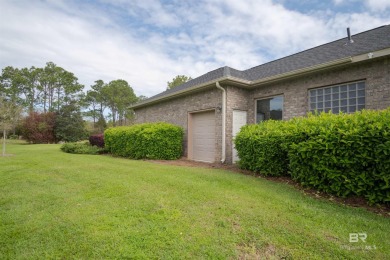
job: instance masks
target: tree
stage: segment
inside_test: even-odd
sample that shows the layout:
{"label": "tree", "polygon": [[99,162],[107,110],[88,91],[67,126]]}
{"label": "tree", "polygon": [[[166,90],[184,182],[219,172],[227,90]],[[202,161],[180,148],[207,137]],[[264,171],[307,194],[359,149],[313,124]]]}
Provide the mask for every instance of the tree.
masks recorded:
{"label": "tree", "polygon": [[38,69],[37,74],[37,81],[38,83],[37,88],[40,92],[40,98],[43,108],[43,112],[59,110],[62,105],[66,105],[75,99],[82,90],[84,86],[77,82],[77,77],[75,77],[73,73],[67,71],[53,63],[52,62],[48,62],[45,67]]}
{"label": "tree", "polygon": [[2,74],[0,77],[0,92],[2,100],[1,101],[3,104],[3,108],[8,109],[10,113],[14,113],[6,116],[13,116],[12,122],[8,122],[12,125],[8,126],[12,129],[15,135],[15,131],[17,120],[17,118],[14,118],[16,116],[15,111],[19,111],[19,116],[21,112],[21,108],[24,104],[24,100],[21,96],[23,86],[25,81],[21,74],[19,69],[16,69],[10,66],[8,66],[2,70]]}
{"label": "tree", "polygon": [[74,142],[85,139],[88,135],[85,127],[85,123],[82,117],[80,109],[74,101],[68,105],[62,106],[60,110],[56,114],[54,131],[56,139],[56,141]]}
{"label": "tree", "polygon": [[5,94],[5,96],[15,104],[21,105],[29,110],[29,112],[37,111],[43,109],[43,112],[59,110],[62,105],[69,104],[71,101],[79,99],[79,95],[82,91],[83,85],[79,84],[74,74],[58,66],[51,62],[48,62],[44,68],[34,68],[36,67],[18,69],[10,66],[4,68],[0,77],[0,93]]}
{"label": "tree", "polygon": [[92,85],[91,87],[94,92],[96,92],[96,101],[98,104],[100,115],[102,117],[104,117],[104,111],[106,107],[107,103],[107,99],[102,90],[103,90],[103,87],[107,84],[102,80],[97,80],[96,82],[95,80],[95,85]]}
{"label": "tree", "polygon": [[[91,86],[91,90],[87,91],[87,93],[83,101],[85,107],[89,109],[83,114],[85,115],[92,118],[93,120],[93,127],[95,128],[99,122],[100,129],[100,127],[105,124],[104,116],[104,112],[106,105],[106,100],[105,96],[102,92],[103,87],[106,85],[102,80],[97,80],[94,85]],[[103,118],[104,123],[103,125],[102,120]]]}
{"label": "tree", "polygon": [[24,96],[25,101],[24,103],[26,108],[27,106],[29,113],[33,112],[35,110],[35,106],[38,104],[40,92],[39,92],[37,87],[38,85],[38,78],[40,70],[32,66],[30,69],[26,68],[21,69],[20,72],[22,78],[24,78],[24,84],[22,88],[22,92]]}
{"label": "tree", "polygon": [[177,76],[173,78],[171,82],[168,81],[167,84],[167,89],[171,89],[176,87],[191,80],[192,80],[192,78],[188,76],[182,75],[177,75]]}
{"label": "tree", "polygon": [[6,146],[6,142],[7,130],[13,127],[18,119],[20,115],[22,110],[21,107],[13,103],[12,101],[8,100],[4,97],[0,97],[0,126],[3,131],[3,144],[2,155],[5,156]]}
{"label": "tree", "polygon": [[137,97],[138,102],[139,101],[142,101],[147,99],[149,98],[143,95],[141,95]]}
{"label": "tree", "polygon": [[35,144],[40,143],[54,143],[55,141],[54,129],[55,123],[55,113],[51,112],[41,113],[35,112],[31,112],[24,120],[22,132],[24,137],[27,141]]}
{"label": "tree", "polygon": [[133,112],[127,108],[132,104],[133,104],[138,100],[133,90],[128,83],[124,80],[119,79],[112,81],[108,84],[104,85],[101,91],[106,100],[106,104],[111,111],[112,121],[114,126],[116,126],[118,121],[120,126],[126,123],[126,115]]}

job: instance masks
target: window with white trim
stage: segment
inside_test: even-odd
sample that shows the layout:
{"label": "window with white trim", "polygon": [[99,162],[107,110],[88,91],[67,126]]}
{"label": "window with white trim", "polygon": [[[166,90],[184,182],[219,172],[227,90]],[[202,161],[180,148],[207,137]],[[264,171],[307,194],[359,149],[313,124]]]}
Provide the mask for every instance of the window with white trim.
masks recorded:
{"label": "window with white trim", "polygon": [[283,118],[283,96],[276,96],[268,98],[256,100],[256,123],[258,123],[262,121],[271,119],[276,120],[282,120]]}
{"label": "window with white trim", "polygon": [[365,81],[360,81],[356,82],[326,87],[314,89],[309,90],[309,108],[311,112],[317,111],[320,112],[324,111],[325,112],[332,111],[332,113],[338,113],[341,111],[345,113],[352,113],[361,110],[365,108]]}

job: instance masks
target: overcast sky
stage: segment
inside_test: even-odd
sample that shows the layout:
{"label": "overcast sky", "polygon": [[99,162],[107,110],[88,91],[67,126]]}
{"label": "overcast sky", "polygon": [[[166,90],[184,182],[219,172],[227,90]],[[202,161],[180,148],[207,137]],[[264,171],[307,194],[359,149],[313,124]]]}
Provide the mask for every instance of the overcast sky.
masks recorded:
{"label": "overcast sky", "polygon": [[169,0],[165,1],[151,0],[14,0],[0,0],[0,67],[13,66],[18,68],[35,66],[44,67],[46,62],[51,61],[63,68],[74,73],[81,83],[88,87],[100,78],[106,82],[116,79],[124,79],[132,86],[137,95],[152,96],[166,89],[167,81],[180,74],[196,77],[209,71],[226,65],[237,69],[242,70],[346,36],[346,27],[350,27],[353,34],[390,23],[390,0],[219,0]]}

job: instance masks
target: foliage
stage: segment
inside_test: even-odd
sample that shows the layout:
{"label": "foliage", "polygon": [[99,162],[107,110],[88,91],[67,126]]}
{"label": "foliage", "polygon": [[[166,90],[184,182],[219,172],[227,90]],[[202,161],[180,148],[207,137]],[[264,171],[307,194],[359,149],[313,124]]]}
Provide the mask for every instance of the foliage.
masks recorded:
{"label": "foliage", "polygon": [[21,112],[21,107],[16,104],[9,99],[4,98],[6,97],[0,96],[0,132],[2,133],[3,141],[2,156],[5,156],[6,150],[6,140],[7,130],[11,128],[13,125],[15,129],[15,127],[16,123],[20,116]]}
{"label": "foliage", "polygon": [[148,99],[148,97],[143,95],[141,95],[137,97],[137,101],[143,101],[147,99]]}
{"label": "foliage", "polygon": [[37,111],[38,107],[43,109],[44,112],[51,111],[58,111],[63,105],[67,104],[71,101],[77,100],[79,95],[83,89],[83,85],[79,84],[74,74],[62,68],[51,62],[48,62],[44,68],[37,68],[33,67],[20,69],[9,66],[3,69],[0,81],[2,90],[13,102],[21,105],[28,109],[29,112]]}
{"label": "foliage", "polygon": [[96,135],[92,135],[89,137],[89,141],[90,145],[95,146],[102,148],[104,147],[104,134],[98,134]]}
{"label": "foliage", "polygon": [[24,120],[22,128],[23,137],[29,142],[34,143],[54,143],[55,141],[54,129],[55,123],[55,113],[51,112],[43,113],[31,112]]}
{"label": "foliage", "polygon": [[[390,222],[388,217],[378,215],[361,208],[349,207],[324,199],[317,199],[307,195],[288,184],[212,168],[176,166],[115,158],[110,156],[72,155],[61,152],[58,145],[22,145],[10,142],[9,152],[16,155],[0,161],[0,259],[76,258],[81,259],[260,259],[387,259],[390,254]],[[349,243],[350,232],[364,232],[368,234],[367,242]]]}
{"label": "foliage", "polygon": [[97,80],[94,85],[91,86],[91,90],[87,91],[87,93],[83,101],[85,107],[89,109],[85,114],[86,116],[91,117],[92,117],[94,125],[98,130],[98,132],[103,132],[106,126],[102,123],[103,119],[105,124],[104,113],[104,111],[106,107],[107,99],[103,92],[102,91],[104,86],[106,85],[103,80]]}
{"label": "foliage", "polygon": [[[112,116],[113,125],[126,125],[131,124],[135,113],[128,107],[140,100],[145,99],[145,96],[136,97],[133,90],[127,82],[123,80],[114,80],[107,84],[102,80],[96,80],[94,85],[85,94],[83,91],[84,86],[79,83],[77,77],[72,73],[58,66],[52,62],[47,62],[44,67],[16,68],[9,66],[3,68],[0,77],[0,93],[15,106],[21,107],[26,113],[39,112],[59,112],[63,106],[67,106],[76,103],[78,107],[86,108],[82,115],[93,120],[93,125],[92,133],[100,133],[104,131],[107,126],[105,115]],[[13,122],[11,129],[16,133],[17,122]],[[105,112],[107,107],[109,111],[109,114]]]}
{"label": "foliage", "polygon": [[192,78],[188,76],[182,75],[178,75],[171,80],[173,81],[168,81],[167,84],[167,89],[171,89],[181,85],[191,80],[192,80]]}
{"label": "foliage", "polygon": [[296,118],[289,121],[268,121],[257,125],[245,126],[237,136],[235,142],[239,157],[241,167],[269,175],[291,174],[292,178],[307,186],[316,188],[323,191],[343,197],[350,195],[364,196],[370,203],[390,203],[390,108],[383,111],[371,111],[365,110],[351,114],[333,114],[322,113],[318,115],[310,115],[306,118]]}
{"label": "foliage", "polygon": [[73,103],[68,105],[63,106],[56,114],[55,127],[54,132],[55,130],[55,136],[57,141],[74,142],[86,139],[88,136],[87,132],[85,128],[85,124],[83,119],[81,115],[80,109]]}
{"label": "foliage", "polygon": [[317,117],[312,116],[310,119],[315,127],[315,131],[309,129],[304,132],[307,136],[307,140],[291,145],[288,153],[292,177],[304,185],[316,188],[323,191],[344,197],[352,194],[365,197],[371,203],[390,203],[390,108],[383,111],[364,111],[353,114],[342,114],[338,115],[322,114]]}
{"label": "foliage", "polygon": [[12,134],[8,136],[8,139],[12,140],[16,140],[20,138],[19,137],[18,135],[14,135]]}
{"label": "foliage", "polygon": [[144,124],[140,124],[129,127],[119,127],[107,129],[104,133],[105,146],[112,154],[125,157],[129,157],[135,159],[164,159],[168,160],[173,159],[179,159],[182,153],[183,130],[181,127],[166,123],[146,123]]}
{"label": "foliage", "polygon": [[102,149],[96,146],[92,146],[87,142],[73,142],[71,143],[66,143],[62,145],[60,149],[64,152],[68,153],[77,154],[88,154],[95,155],[100,154],[104,151]]}
{"label": "foliage", "polygon": [[138,100],[133,90],[129,84],[124,80],[114,80],[108,84],[104,85],[100,92],[104,95],[106,99],[106,103],[108,107],[111,111],[112,120],[115,127],[119,121],[119,125],[126,125],[126,118],[133,113],[127,108]]}
{"label": "foliage", "polygon": [[276,176],[287,175],[289,162],[287,157],[288,145],[298,139],[299,135],[297,135],[297,124],[291,123],[287,123],[283,121],[268,120],[256,125],[247,125],[241,128],[241,130],[237,135],[234,142],[240,159],[239,164],[241,168],[251,170],[256,172],[260,172],[265,175]]}

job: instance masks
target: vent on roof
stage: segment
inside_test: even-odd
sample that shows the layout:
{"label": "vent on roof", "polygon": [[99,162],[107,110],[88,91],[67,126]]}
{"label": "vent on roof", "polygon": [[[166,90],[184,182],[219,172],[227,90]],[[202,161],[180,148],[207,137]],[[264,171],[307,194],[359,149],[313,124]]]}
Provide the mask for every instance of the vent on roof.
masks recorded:
{"label": "vent on roof", "polygon": [[348,26],[347,31],[347,32],[349,43],[353,43],[354,42],[351,36],[350,29]]}

